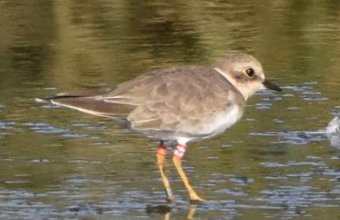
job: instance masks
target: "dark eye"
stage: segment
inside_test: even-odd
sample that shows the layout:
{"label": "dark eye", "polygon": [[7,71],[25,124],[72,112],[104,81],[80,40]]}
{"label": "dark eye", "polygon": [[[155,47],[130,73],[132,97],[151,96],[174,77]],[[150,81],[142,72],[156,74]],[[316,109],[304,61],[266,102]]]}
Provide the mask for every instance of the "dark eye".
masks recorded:
{"label": "dark eye", "polygon": [[247,68],[249,69],[245,69],[247,70],[245,71],[248,76],[250,77],[254,76],[255,72],[253,68]]}

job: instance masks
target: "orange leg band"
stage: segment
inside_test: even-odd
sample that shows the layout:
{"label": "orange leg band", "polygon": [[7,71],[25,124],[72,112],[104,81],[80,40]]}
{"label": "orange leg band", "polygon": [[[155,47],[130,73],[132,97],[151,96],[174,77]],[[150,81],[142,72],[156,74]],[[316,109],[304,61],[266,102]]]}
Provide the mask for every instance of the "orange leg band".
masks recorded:
{"label": "orange leg band", "polygon": [[157,147],[157,149],[156,153],[159,155],[164,155],[162,156],[166,155],[167,152],[167,148],[165,146],[161,145]]}

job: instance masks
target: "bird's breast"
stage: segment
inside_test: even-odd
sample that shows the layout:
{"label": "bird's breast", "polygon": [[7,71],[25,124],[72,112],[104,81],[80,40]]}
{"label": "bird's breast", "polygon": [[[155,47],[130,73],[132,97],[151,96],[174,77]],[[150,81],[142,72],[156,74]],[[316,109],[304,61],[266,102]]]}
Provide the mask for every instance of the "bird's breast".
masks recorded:
{"label": "bird's breast", "polygon": [[201,131],[204,135],[205,134],[203,138],[209,138],[217,135],[223,133],[223,132],[234,124],[241,118],[243,111],[241,107],[235,104],[235,105],[230,106],[227,111],[222,111],[211,118],[209,122],[205,122],[203,127]]}
{"label": "bird's breast", "polygon": [[157,129],[149,129],[151,128],[144,129],[138,128],[140,127],[131,126],[131,129],[141,134],[152,138],[166,140],[177,140],[180,138],[184,138],[188,140],[198,140],[213,137],[217,135],[222,133],[238,121],[242,115],[243,111],[243,107],[235,103],[235,104],[229,106],[225,109],[208,116],[207,115],[198,119],[197,118],[193,121],[189,120],[178,120],[171,128],[170,124],[167,128],[157,127]]}

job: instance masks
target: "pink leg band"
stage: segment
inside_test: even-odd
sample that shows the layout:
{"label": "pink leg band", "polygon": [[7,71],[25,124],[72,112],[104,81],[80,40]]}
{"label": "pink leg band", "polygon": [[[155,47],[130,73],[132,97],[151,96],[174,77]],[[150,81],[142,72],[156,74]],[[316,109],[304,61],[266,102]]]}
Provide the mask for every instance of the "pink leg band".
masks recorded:
{"label": "pink leg band", "polygon": [[186,145],[178,144],[176,147],[176,148],[173,154],[175,154],[173,155],[181,159],[183,157],[186,150],[187,145],[186,147]]}

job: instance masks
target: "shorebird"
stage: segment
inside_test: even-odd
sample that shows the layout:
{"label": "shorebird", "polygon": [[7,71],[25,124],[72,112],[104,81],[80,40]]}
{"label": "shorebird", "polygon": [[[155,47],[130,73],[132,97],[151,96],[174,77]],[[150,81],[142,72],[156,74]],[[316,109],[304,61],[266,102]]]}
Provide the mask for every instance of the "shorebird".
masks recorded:
{"label": "shorebird", "polygon": [[177,67],[152,71],[119,85],[114,90],[98,93],[62,93],[55,96],[43,99],[51,103],[98,116],[102,116],[124,121],[124,123],[130,130],[150,138],[160,140],[156,151],[157,163],[163,182],[168,202],[172,202],[175,198],[170,186],[169,180],[165,172],[164,164],[167,151],[164,141],[172,141],[176,143],[173,153],[172,160],[188,192],[191,203],[204,201],[195,191],[191,185],[182,167],[182,159],[186,151],[188,142],[210,138],[222,133],[240,119],[244,111],[246,100],[259,90],[266,88],[277,91],[281,91],[280,87],[268,81],[265,77],[262,66],[258,60],[250,55],[242,53],[230,53],[211,66],[189,66]]}

